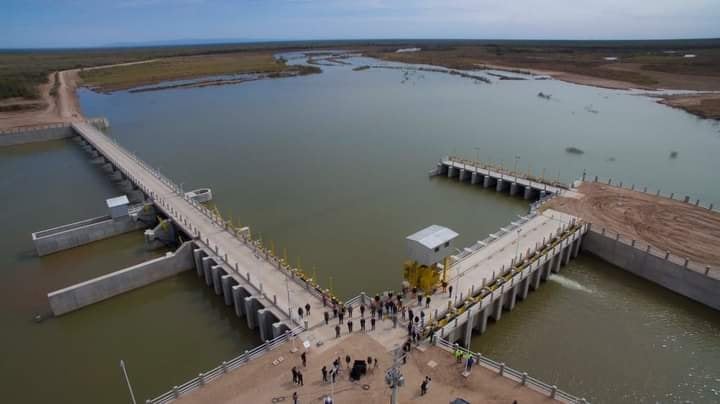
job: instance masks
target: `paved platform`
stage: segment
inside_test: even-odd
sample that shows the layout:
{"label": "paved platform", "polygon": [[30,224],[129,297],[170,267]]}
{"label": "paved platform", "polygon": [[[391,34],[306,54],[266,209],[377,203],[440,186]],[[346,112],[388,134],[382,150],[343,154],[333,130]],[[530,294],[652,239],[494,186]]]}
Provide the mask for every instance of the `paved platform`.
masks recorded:
{"label": "paved platform", "polygon": [[[384,382],[384,375],[392,363],[392,355],[374,339],[360,334],[342,338],[338,343],[319,349],[310,349],[307,354],[307,367],[303,367],[298,353],[290,353],[291,343],[270,353],[175,401],[182,404],[208,403],[225,404],[286,402],[292,404],[292,393],[298,392],[299,403],[319,403],[322,397],[334,393],[335,403],[378,403],[390,401],[391,391]],[[399,391],[399,402],[446,403],[455,398],[461,397],[473,403],[512,403],[514,399],[521,403],[555,402],[547,396],[499,375],[495,372],[479,366],[474,367],[469,377],[462,376],[465,367],[456,363],[451,354],[437,347],[427,347],[424,352],[414,348],[407,362],[401,369],[406,381]],[[344,359],[347,354],[353,359],[365,359],[369,356],[379,360],[380,365],[356,382],[349,381]],[[343,371],[337,379],[335,386],[322,382],[321,367],[331,367],[333,359],[341,357]],[[300,387],[292,383],[291,370],[294,365],[303,372],[304,386]],[[432,379],[428,395],[420,396],[420,384],[427,375]],[[283,361],[276,365],[272,363],[282,357]],[[436,364],[432,367],[428,365],[431,361]]]}

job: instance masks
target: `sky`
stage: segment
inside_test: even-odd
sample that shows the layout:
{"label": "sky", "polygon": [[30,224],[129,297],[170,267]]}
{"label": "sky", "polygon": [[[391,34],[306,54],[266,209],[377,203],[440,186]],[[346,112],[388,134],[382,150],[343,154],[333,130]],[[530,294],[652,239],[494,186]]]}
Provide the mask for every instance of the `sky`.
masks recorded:
{"label": "sky", "polygon": [[102,46],[121,43],[136,43],[190,39],[283,40],[339,39],[420,38],[515,39],[637,39],[720,38],[720,0],[0,0],[0,48]]}

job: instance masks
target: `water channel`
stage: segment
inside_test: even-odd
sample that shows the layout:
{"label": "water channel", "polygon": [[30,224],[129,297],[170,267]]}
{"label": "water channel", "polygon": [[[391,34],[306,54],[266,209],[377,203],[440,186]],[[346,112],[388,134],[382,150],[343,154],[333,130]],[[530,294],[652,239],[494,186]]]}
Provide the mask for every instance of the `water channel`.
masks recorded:
{"label": "water channel", "polygon": [[[211,186],[219,210],[269,240],[342,297],[399,286],[405,236],[429,224],[443,224],[461,233],[459,245],[472,244],[527,211],[526,201],[441,178],[429,179],[427,173],[441,155],[456,154],[511,165],[518,159],[518,168],[570,181],[583,171],[683,194],[720,205],[720,191],[716,179],[720,134],[718,125],[622,92],[567,84],[551,80],[496,80],[489,84],[441,73],[379,69],[353,71],[351,65],[324,66],[322,75],[249,82],[242,85],[104,95],[82,90],[79,97],[86,116],[106,116],[112,124],[111,135],[186,188]],[[46,292],[132,264],[162,253],[145,251],[141,234],[132,234],[42,258],[34,256],[30,232],[103,213],[104,199],[118,192],[72,141],[0,149],[0,165],[5,206],[0,215],[5,227],[0,244],[0,301],[4,326],[0,373],[12,402],[129,402],[117,363],[124,358],[139,398],[152,397],[260,342],[191,272],[62,317],[34,323],[35,314],[48,312]],[[717,402],[720,396],[720,314],[585,255],[574,262],[472,342],[472,348],[594,402]],[[569,145],[585,150],[583,155],[566,154]],[[354,66],[381,62],[354,57]],[[536,97],[539,91],[552,94],[551,101]]]}

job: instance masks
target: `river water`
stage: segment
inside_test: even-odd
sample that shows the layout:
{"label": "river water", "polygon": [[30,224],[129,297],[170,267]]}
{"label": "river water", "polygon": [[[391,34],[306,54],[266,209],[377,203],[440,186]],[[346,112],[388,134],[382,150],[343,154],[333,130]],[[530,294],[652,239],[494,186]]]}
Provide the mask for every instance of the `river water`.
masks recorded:
{"label": "river water", "polygon": [[[448,226],[460,233],[459,245],[471,244],[528,210],[526,201],[441,178],[428,179],[427,173],[442,155],[453,154],[489,160],[568,181],[584,171],[720,203],[720,188],[716,184],[720,135],[718,125],[625,93],[546,80],[509,81],[492,78],[492,85],[441,73],[379,69],[353,71],[351,66],[323,66],[323,74],[287,79],[263,80],[231,86],[103,95],[81,90],[80,102],[86,115],[108,117],[112,136],[187,189],[211,186],[219,210],[273,243],[307,271],[345,297],[400,285],[405,236],[432,223]],[[46,292],[162,254],[146,251],[139,232],[42,258],[34,256],[29,232],[104,213],[103,200],[118,192],[73,142],[57,142],[0,149],[1,182],[7,203],[0,215],[5,226],[1,242],[0,301],[4,326],[0,373],[12,402],[33,402],[122,403],[129,402],[117,363],[125,359],[137,396],[144,401],[259,343],[258,338],[190,272],[56,319],[34,323],[34,315],[48,312]],[[582,256],[472,342],[472,348],[594,402],[717,402],[720,398],[720,314],[590,257]],[[586,151],[583,155],[566,154],[569,145]],[[381,62],[355,57],[355,66]],[[552,94],[551,101],[536,97],[539,91]]]}

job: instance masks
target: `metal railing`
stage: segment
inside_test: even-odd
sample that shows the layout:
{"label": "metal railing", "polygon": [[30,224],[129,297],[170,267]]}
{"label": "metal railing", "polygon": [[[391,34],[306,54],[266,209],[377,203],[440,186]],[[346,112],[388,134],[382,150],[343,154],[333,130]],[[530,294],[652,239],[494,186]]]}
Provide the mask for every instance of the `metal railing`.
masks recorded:
{"label": "metal railing", "polygon": [[487,285],[483,284],[479,289],[470,288],[470,293],[463,299],[462,293],[456,295],[456,299],[451,306],[438,313],[425,328],[425,332],[429,335],[438,331],[444,336],[446,327],[456,328],[462,315],[470,316],[479,312],[488,306],[507,291],[518,284],[549,261],[548,254],[554,256],[561,253],[563,249],[572,246],[572,243],[588,230],[590,224],[582,223],[580,224],[573,224],[567,228],[560,230],[560,234],[556,237],[528,252],[524,258],[520,258],[517,264],[513,262],[509,267],[503,266],[498,272],[498,276],[490,280]]}
{"label": "metal railing", "polygon": [[462,351],[464,357],[467,354],[471,355],[476,359],[478,364],[496,372],[500,375],[558,401],[567,403],[588,404],[587,400],[583,398],[579,398],[562,390],[558,389],[556,385],[550,385],[540,380],[530,376],[525,372],[521,372],[507,366],[503,363],[495,361],[480,354],[454,344],[442,338],[436,338],[435,343],[437,346],[446,351],[452,353],[457,350]]}
{"label": "metal railing", "polygon": [[[598,176],[590,176],[585,172],[581,178],[581,180],[585,182],[593,182],[610,186],[617,188],[644,193],[644,194],[651,195],[693,205],[716,212],[720,212],[720,206],[717,206],[713,203],[705,203],[696,197],[694,201],[689,195],[682,196],[673,192],[668,194],[664,193],[659,189],[652,189],[646,186],[637,185],[633,183],[628,184],[621,181],[617,181],[613,182],[613,178],[610,177],[606,180]],[[591,177],[592,179],[588,180]]]}
{"label": "metal railing", "polygon": [[636,240],[605,228],[596,228],[596,226],[591,226],[590,231],[604,236],[615,241],[637,249],[639,251],[673,263],[686,269],[714,279],[720,280],[720,267],[716,267],[692,261],[687,257],[683,257],[673,254],[668,251],[660,249],[642,241]]}
{"label": "metal railing", "polygon": [[538,216],[538,212],[535,210],[525,216],[519,216],[519,220],[511,222],[510,226],[503,227],[497,232],[491,234],[486,238],[475,243],[469,247],[465,247],[461,253],[452,256],[453,260],[452,265],[456,265],[468,258],[483,248],[491,244],[505,235],[520,227],[537,216]]}
{"label": "metal railing", "polygon": [[[151,166],[141,159],[137,155],[118,144],[116,139],[102,135],[114,145],[116,149],[152,175],[204,216],[221,231],[225,231],[252,250],[253,253],[258,259],[262,259],[288,277],[294,282],[305,289],[312,295],[319,299],[335,300],[339,303],[343,303],[328,291],[323,289],[313,280],[307,277],[297,268],[293,268],[266,248],[263,247],[261,242],[250,238],[245,228],[237,229],[233,227],[219,215],[186,195],[180,187],[157,169]],[[227,254],[220,251],[219,245],[212,245],[209,238],[203,240],[200,232],[187,218],[177,211],[162,197],[158,195],[109,155],[102,155],[114,165],[128,178],[153,199],[156,204],[165,209],[178,225],[185,228],[187,232],[202,242],[237,275],[244,279],[259,291],[261,289],[240,273],[237,262],[231,264]],[[78,131],[83,139],[99,150],[98,144],[89,138],[82,135],[82,131]],[[289,313],[288,317],[297,324],[300,323],[293,318],[293,313]],[[274,302],[275,307],[282,313],[287,313]]]}
{"label": "metal railing", "polygon": [[470,160],[455,156],[448,156],[444,159],[452,163],[459,163],[465,166],[475,167],[486,170],[490,174],[502,179],[509,178],[507,179],[522,180],[527,180],[530,186],[539,189],[543,189],[543,186],[548,186],[563,189],[569,189],[570,187],[566,184],[559,181],[560,180],[553,181],[543,177],[538,177],[531,174],[510,170],[501,166],[497,166],[492,164],[484,163],[480,161]]}
{"label": "metal railing", "polygon": [[218,366],[206,372],[201,373],[196,377],[178,386],[174,386],[173,389],[154,398],[146,400],[146,404],[163,404],[168,403],[201,387],[219,378],[229,372],[239,368],[254,359],[256,359],[277,348],[297,335],[305,329],[301,326],[297,326],[272,340],[267,341],[263,344],[236,357],[228,361],[224,361]]}

